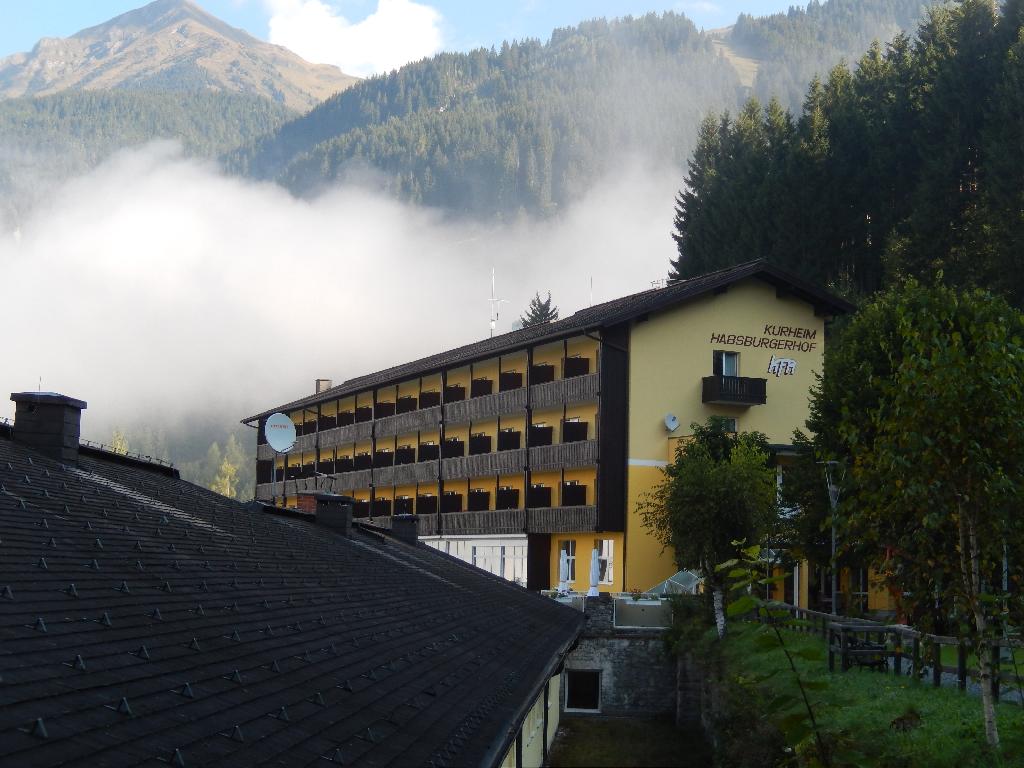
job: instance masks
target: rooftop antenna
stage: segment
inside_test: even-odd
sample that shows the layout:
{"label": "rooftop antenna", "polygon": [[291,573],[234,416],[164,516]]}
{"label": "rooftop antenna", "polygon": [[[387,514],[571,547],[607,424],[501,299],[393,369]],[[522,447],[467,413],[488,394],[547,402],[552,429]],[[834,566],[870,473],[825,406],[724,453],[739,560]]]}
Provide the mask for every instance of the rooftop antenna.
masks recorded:
{"label": "rooftop antenna", "polygon": [[494,337],[500,310],[500,304],[509,302],[503,299],[498,299],[496,296],[495,270],[492,266],[491,283],[491,292],[489,301],[491,306],[490,321],[490,337]]}

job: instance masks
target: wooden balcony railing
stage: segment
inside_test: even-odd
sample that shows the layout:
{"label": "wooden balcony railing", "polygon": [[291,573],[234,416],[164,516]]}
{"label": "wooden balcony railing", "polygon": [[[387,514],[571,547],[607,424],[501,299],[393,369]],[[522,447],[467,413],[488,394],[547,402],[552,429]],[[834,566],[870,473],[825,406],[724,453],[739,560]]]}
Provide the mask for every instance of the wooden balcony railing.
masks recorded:
{"label": "wooden balcony railing", "polygon": [[766,404],[766,379],[729,376],[710,376],[702,378],[702,402],[706,404],[748,406]]}
{"label": "wooden balcony railing", "polygon": [[441,418],[441,408],[439,406],[403,413],[379,419],[375,425],[375,434],[379,437],[386,437],[423,430],[436,430]]}
{"label": "wooden balcony railing", "polygon": [[522,533],[524,529],[526,516],[525,510],[505,510],[470,512],[441,513],[441,530],[444,535],[477,535]]}
{"label": "wooden balcony railing", "polygon": [[445,404],[445,419],[447,423],[456,424],[524,410],[526,406],[526,389],[517,389],[490,395],[486,395],[461,401]]}
{"label": "wooden balcony railing", "polygon": [[525,466],[526,454],[525,449],[519,449],[471,456],[446,459],[442,461],[442,470],[444,479],[486,476],[500,474],[514,474],[522,471]]}
{"label": "wooden balcony railing", "polygon": [[535,471],[553,469],[592,466],[596,465],[598,456],[598,442],[593,440],[575,442],[535,447],[530,449],[530,461],[531,469]]}
{"label": "wooden balcony railing", "polygon": [[369,487],[371,480],[371,469],[364,469],[334,475],[329,478],[322,478],[321,483],[322,487],[333,488],[337,493],[345,490],[352,490]]}
{"label": "wooden balcony railing", "polygon": [[[426,515],[416,515],[417,531],[417,536],[432,536],[437,535],[437,514],[428,514]],[[392,518],[378,516],[361,519],[360,522],[364,522],[380,528],[388,529],[392,529]]]}
{"label": "wooden balcony railing", "polygon": [[[371,438],[372,422],[362,422],[354,424],[327,430],[320,433],[320,445],[322,449],[332,448],[341,445],[346,445],[356,442],[366,441]],[[309,451],[315,443],[311,442]],[[314,436],[303,436],[312,438]]]}
{"label": "wooden balcony railing", "polygon": [[580,506],[576,507],[561,507],[533,508],[527,511],[527,532],[534,533],[582,532],[596,530],[598,518],[596,506]]}
{"label": "wooden balcony railing", "polygon": [[437,461],[427,461],[413,464],[395,466],[389,469],[389,473],[374,474],[375,484],[379,486],[390,485],[408,485],[416,483],[427,483],[437,481]]}
{"label": "wooden balcony railing", "polygon": [[533,408],[541,408],[554,407],[565,404],[597,400],[599,393],[599,375],[595,373],[550,382],[531,387],[531,404]]}

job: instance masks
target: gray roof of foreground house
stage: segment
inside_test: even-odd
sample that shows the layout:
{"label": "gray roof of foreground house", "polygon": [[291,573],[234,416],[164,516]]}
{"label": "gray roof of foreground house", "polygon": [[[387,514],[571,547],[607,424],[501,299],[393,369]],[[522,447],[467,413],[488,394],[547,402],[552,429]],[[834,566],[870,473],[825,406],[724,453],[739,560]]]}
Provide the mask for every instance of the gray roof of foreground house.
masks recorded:
{"label": "gray roof of foreground house", "polygon": [[176,478],[176,471],[84,450],[77,466],[59,464],[12,440],[10,426],[0,429],[0,758],[2,765],[288,765],[485,765],[499,763],[533,699],[581,633],[583,615],[424,546],[407,544],[357,527],[351,538],[305,521],[263,514]]}
{"label": "gray roof of foreground house", "polygon": [[285,411],[432,373],[451,366],[460,365],[547,341],[555,341],[572,335],[617,325],[649,313],[663,310],[726,288],[731,285],[749,278],[761,279],[784,292],[808,302],[821,314],[837,315],[854,311],[854,305],[809,283],[789,272],[764,261],[752,261],[729,268],[616,299],[583,309],[564,319],[516,330],[451,350],[349,380],[324,392],[304,397],[243,419],[244,424],[264,418],[277,411]]}

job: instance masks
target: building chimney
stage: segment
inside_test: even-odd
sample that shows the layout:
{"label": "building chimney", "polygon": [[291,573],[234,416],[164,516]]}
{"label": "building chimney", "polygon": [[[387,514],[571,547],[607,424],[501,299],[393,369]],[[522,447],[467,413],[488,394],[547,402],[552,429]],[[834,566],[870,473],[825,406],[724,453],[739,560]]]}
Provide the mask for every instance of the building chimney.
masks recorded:
{"label": "building chimney", "polygon": [[416,516],[412,514],[401,514],[392,516],[392,526],[391,530],[394,537],[403,542],[415,545],[418,541],[417,524]]}
{"label": "building chimney", "polygon": [[315,394],[319,394],[328,390],[332,388],[332,379],[323,379],[319,378],[315,380]]}
{"label": "building chimney", "polygon": [[87,406],[86,402],[59,394],[46,392],[11,393],[11,400],[16,403],[14,433],[14,441],[62,463],[77,463],[79,450],[81,413]]}
{"label": "building chimney", "polygon": [[315,494],[316,504],[316,520],[318,524],[330,528],[347,537],[351,537],[353,508],[354,499],[350,497],[331,493],[322,492]]}

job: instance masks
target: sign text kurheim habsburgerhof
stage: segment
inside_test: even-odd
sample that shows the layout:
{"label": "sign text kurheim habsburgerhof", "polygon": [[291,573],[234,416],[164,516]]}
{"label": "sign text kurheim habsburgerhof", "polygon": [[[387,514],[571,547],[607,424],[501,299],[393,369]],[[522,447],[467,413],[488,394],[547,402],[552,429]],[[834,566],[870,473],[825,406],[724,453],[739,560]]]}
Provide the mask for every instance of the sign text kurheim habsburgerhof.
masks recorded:
{"label": "sign text kurheim habsburgerhof", "polygon": [[783,325],[765,324],[762,337],[738,334],[712,333],[710,343],[753,348],[760,348],[772,350],[808,352],[813,351],[817,345],[816,340],[817,330]]}

